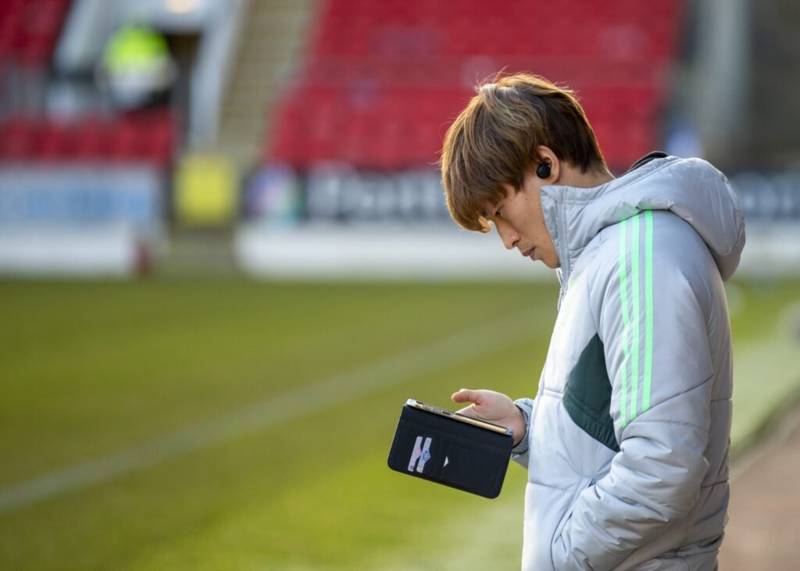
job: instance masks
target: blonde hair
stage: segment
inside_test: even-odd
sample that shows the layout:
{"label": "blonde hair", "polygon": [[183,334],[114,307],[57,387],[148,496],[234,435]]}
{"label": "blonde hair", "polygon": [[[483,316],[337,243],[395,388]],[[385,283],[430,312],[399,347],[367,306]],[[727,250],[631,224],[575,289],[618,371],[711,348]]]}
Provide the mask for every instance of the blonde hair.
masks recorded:
{"label": "blonde hair", "polygon": [[487,232],[491,228],[483,213],[484,208],[499,201],[506,194],[502,185],[507,184],[520,191],[525,175],[538,161],[537,146],[548,146],[558,158],[580,168],[582,172],[607,168],[593,130],[580,104],[572,92],[536,75],[520,73],[495,79],[476,88],[477,93],[449,128],[445,136],[440,161],[442,181],[449,211],[453,220],[465,229]]}

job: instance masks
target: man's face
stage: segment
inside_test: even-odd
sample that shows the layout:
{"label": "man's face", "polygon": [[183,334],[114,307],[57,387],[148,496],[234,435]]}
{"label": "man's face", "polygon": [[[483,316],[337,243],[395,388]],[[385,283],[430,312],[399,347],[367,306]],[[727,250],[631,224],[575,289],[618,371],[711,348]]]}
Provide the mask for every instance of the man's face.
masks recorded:
{"label": "man's face", "polygon": [[507,249],[515,248],[524,256],[540,261],[553,270],[561,265],[551,238],[545,224],[540,198],[539,189],[546,182],[530,173],[525,177],[522,190],[518,192],[510,185],[504,185],[507,194],[496,204],[488,205],[486,210],[487,218],[492,221],[503,243]]}

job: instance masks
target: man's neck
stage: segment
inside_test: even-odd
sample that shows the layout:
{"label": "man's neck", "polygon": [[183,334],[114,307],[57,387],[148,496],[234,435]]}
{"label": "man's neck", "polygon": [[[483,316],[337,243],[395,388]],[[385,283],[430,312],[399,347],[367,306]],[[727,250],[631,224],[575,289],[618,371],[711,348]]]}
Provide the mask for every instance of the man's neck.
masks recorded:
{"label": "man's neck", "polygon": [[578,188],[589,188],[599,186],[608,182],[616,178],[606,168],[581,172],[579,168],[573,168],[569,166],[563,170],[560,182],[561,184]]}

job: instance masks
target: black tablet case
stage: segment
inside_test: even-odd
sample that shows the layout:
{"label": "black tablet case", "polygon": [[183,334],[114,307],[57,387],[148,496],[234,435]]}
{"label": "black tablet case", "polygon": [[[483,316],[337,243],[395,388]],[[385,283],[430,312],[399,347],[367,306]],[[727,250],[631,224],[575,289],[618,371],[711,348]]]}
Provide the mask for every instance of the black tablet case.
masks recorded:
{"label": "black tablet case", "polygon": [[511,434],[504,434],[425,411],[406,404],[403,408],[388,458],[388,467],[404,474],[421,478],[489,498],[496,498],[500,493],[510,458],[513,441]]}

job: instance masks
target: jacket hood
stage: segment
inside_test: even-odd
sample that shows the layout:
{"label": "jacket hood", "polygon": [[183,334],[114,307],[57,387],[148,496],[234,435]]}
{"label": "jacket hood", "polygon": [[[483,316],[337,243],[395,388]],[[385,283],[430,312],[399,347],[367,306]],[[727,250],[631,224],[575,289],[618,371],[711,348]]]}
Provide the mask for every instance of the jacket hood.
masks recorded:
{"label": "jacket hood", "polygon": [[738,266],[745,241],[745,229],[743,216],[736,197],[724,175],[703,159],[670,157],[653,160],[603,185],[587,188],[553,185],[541,187],[541,200],[545,221],[560,259],[560,278],[565,288],[575,262],[589,242],[605,227],[616,224],[645,210],[667,210],[678,216],[692,226],[704,241],[712,255],[724,281],[732,276]]}

